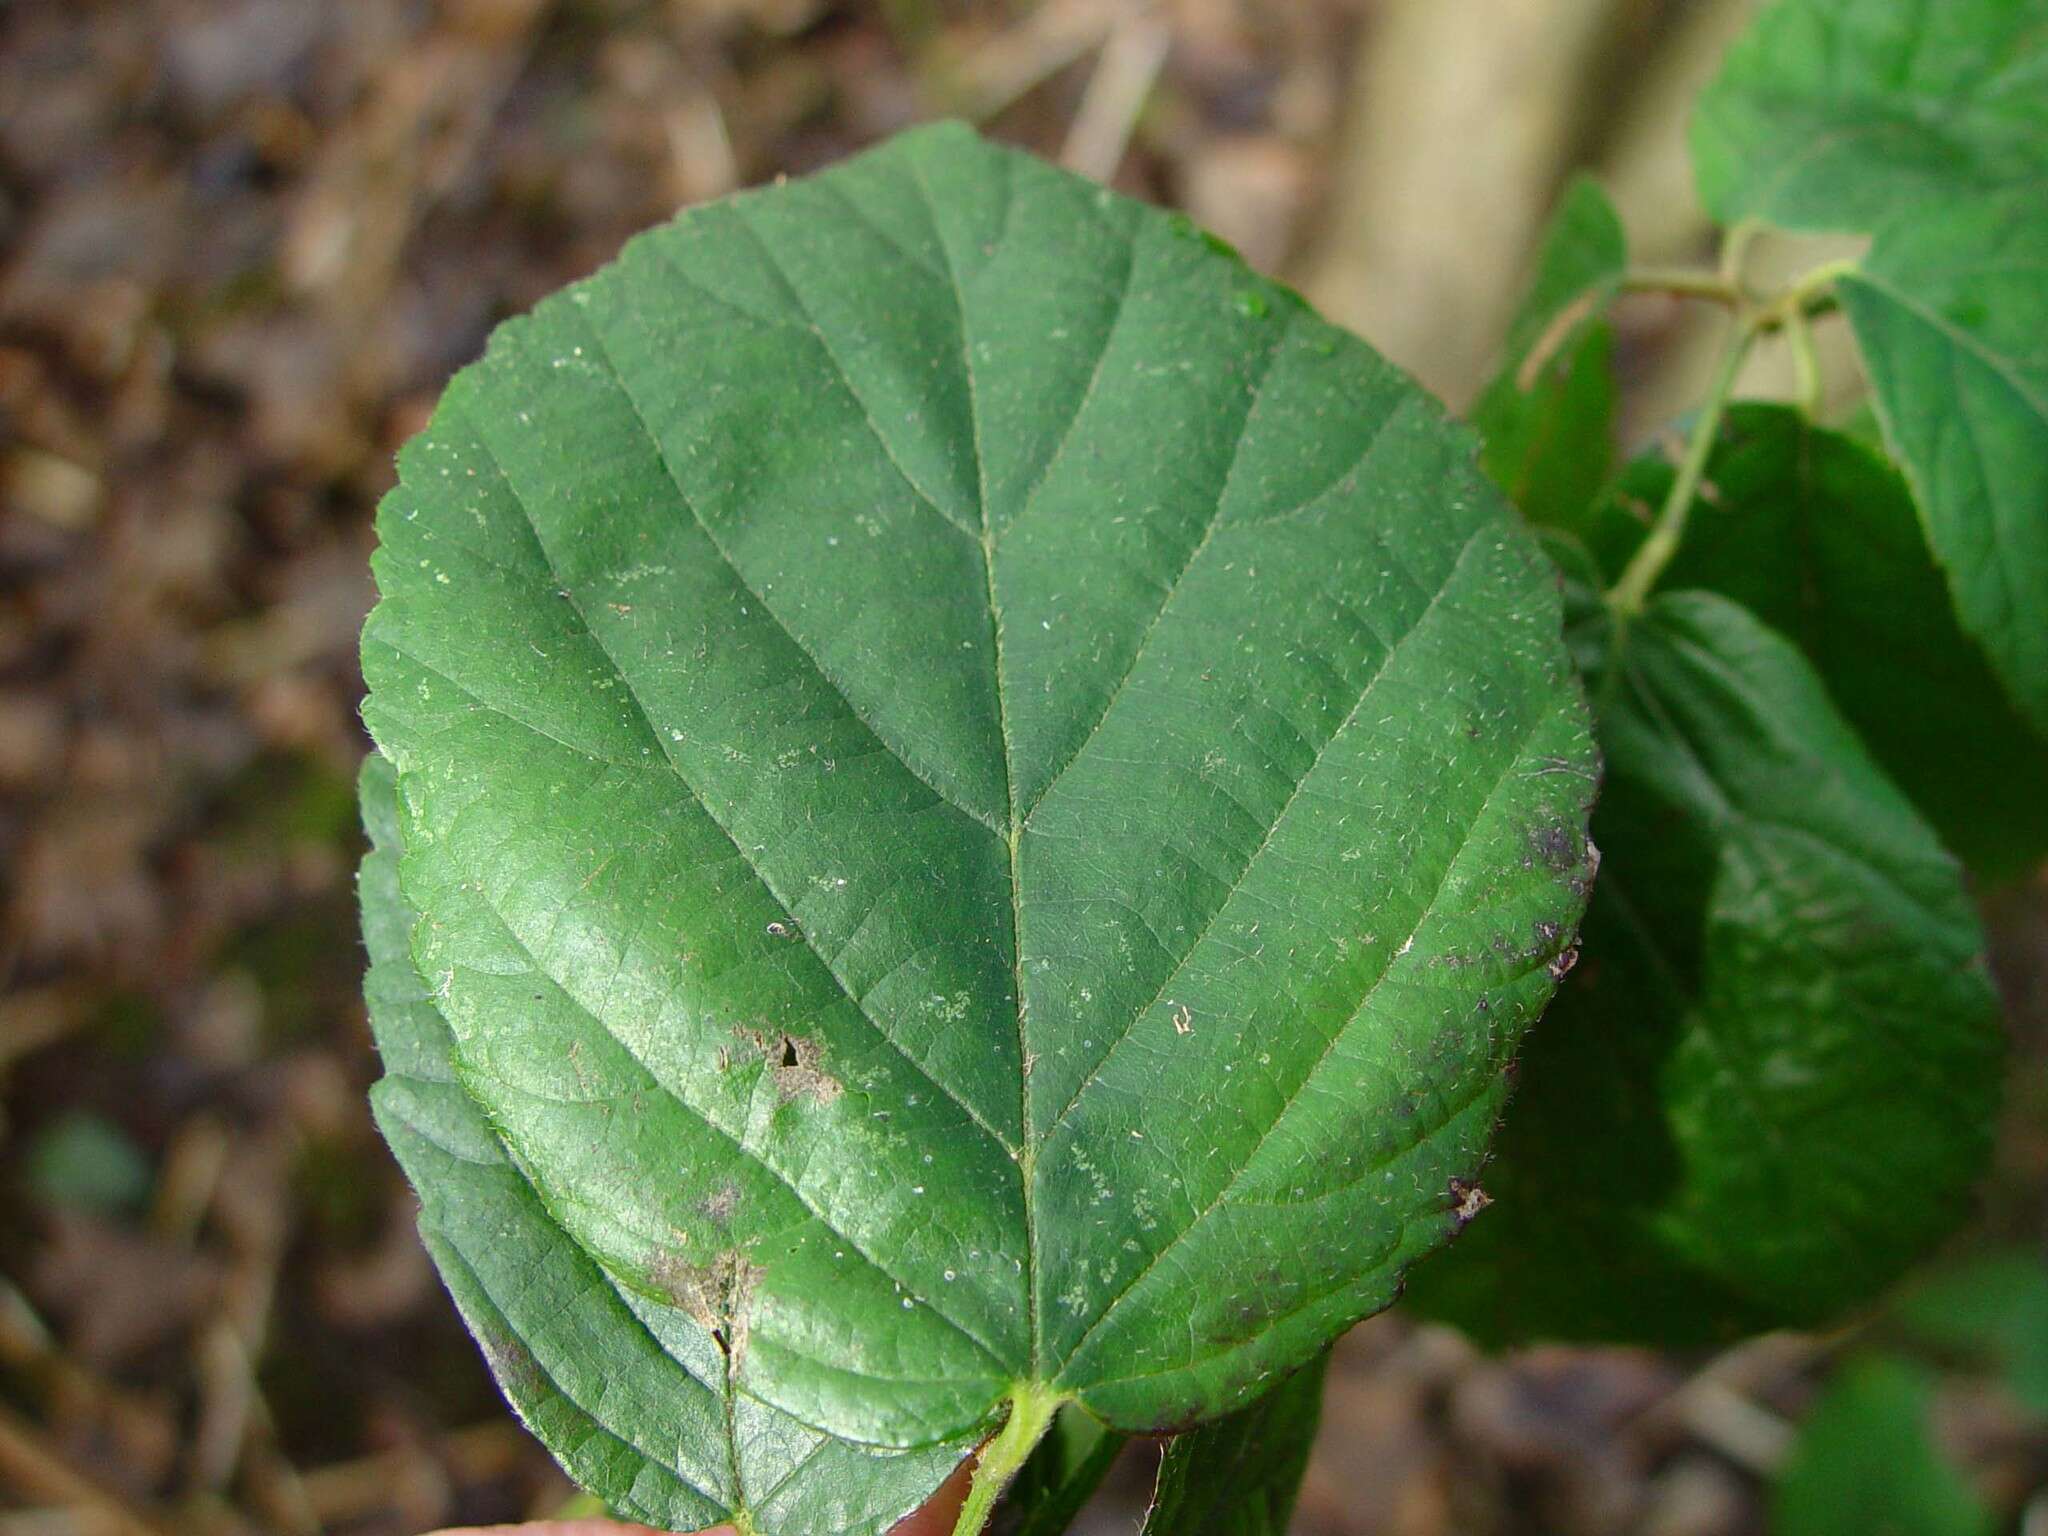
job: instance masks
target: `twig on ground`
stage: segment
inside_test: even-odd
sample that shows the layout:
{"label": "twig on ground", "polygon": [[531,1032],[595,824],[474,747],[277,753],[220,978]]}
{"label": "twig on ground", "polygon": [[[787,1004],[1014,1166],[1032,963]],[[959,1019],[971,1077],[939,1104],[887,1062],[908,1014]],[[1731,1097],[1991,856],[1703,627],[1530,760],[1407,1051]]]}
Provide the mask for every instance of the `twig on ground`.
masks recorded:
{"label": "twig on ground", "polygon": [[1162,68],[1171,42],[1171,30],[1164,15],[1146,6],[1120,23],[1108,38],[1060,153],[1064,166],[1099,181],[1109,181],[1123,160],[1134,128]]}
{"label": "twig on ground", "polygon": [[0,1471],[30,1497],[88,1510],[100,1523],[100,1528],[117,1536],[168,1536],[169,1527],[118,1492],[108,1489],[75,1464],[33,1424],[0,1404]]}
{"label": "twig on ground", "polygon": [[936,60],[932,64],[936,108],[979,122],[998,114],[1025,94],[1102,44],[1115,24],[1119,7],[1102,0],[1049,0],[1016,25],[977,46],[950,67]]}

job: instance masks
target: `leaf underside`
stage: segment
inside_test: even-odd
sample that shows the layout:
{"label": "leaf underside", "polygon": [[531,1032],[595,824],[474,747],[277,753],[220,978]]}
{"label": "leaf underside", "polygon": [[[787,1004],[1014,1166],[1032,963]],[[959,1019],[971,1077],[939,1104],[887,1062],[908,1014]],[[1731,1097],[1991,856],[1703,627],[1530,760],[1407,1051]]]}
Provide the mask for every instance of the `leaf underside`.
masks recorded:
{"label": "leaf underside", "polygon": [[1685,1345],[1824,1320],[1873,1296],[1968,1213],[1968,1191],[1985,1163],[1998,1103],[2002,1038],[1975,919],[1952,860],[1865,753],[1795,648],[1724,597],[1691,591],[1658,597],[1630,628],[1597,695],[1609,776],[1593,829],[1604,858],[1579,964],[1530,1042],[1487,1185],[1500,1202],[1453,1250],[1417,1271],[1410,1301],[1491,1341],[1568,1336]]}
{"label": "leaf underside", "polygon": [[[1074,1399],[1116,1429],[1158,1431],[1229,1412],[1394,1295],[1406,1266],[1447,1238],[1501,1102],[1504,1066],[1547,996],[1587,890],[1593,756],[1547,567],[1475,467],[1473,441],[1403,376],[1179,222],[949,126],[916,132],[825,174],[689,212],[494,336],[485,359],[455,379],[379,513],[378,604],[365,629],[366,721],[397,773],[413,966],[445,1027],[455,1096],[532,1199],[554,1257],[606,1307],[651,1307],[729,1377],[727,1401],[874,1447],[959,1446],[1022,1384]],[[446,1171],[414,1159],[431,1218]]]}

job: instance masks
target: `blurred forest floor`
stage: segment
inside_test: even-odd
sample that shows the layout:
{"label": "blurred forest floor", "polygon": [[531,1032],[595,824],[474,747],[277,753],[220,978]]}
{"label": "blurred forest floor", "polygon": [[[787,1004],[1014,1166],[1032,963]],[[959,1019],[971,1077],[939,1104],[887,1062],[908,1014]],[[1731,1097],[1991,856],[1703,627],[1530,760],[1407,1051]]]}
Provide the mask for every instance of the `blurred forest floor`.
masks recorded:
{"label": "blurred forest floor", "polygon": [[[832,5],[823,0],[13,0],[0,8],[0,1536],[405,1532],[551,1511],[569,1490],[508,1418],[414,1238],[412,1201],[371,1127],[354,910],[357,629],[369,602],[370,515],[402,443],[494,322],[605,260],[625,237],[688,202],[825,163],[914,119],[948,112],[1196,216],[1459,401],[1483,372],[1547,201],[1574,164],[1600,167],[1652,261],[1700,248],[1679,138],[1685,102],[1745,6],[1725,0],[1069,0]],[[1769,1474],[1837,1341],[1773,1337],[1716,1360],[1550,1348],[1499,1361],[1393,1314],[1362,1327],[1341,1351],[1299,1528],[1326,1536],[1548,1532],[1715,1536],[1760,1530]],[[2048,1170],[2048,891],[2038,882],[1989,906],[2020,1047],[2002,1161],[1971,1241],[2038,1245]],[[1938,1428],[1993,1505],[2014,1521],[2048,1470],[2048,1442],[1999,1385],[1951,1373]],[[1624,350],[1643,432],[1693,353],[1685,315],[1653,300],[1630,312]],[[1099,1530],[1143,1499],[1143,1455],[1112,1486]]]}

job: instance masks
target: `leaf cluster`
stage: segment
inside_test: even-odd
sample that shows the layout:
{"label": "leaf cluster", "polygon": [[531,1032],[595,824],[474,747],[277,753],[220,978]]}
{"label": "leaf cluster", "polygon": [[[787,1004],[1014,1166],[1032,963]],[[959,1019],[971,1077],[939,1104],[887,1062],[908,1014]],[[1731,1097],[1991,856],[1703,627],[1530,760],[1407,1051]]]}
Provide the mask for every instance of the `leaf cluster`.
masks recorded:
{"label": "leaf cluster", "polygon": [[[1497,1341],[1550,1337],[1703,1344],[1774,1326],[1817,1326],[1868,1302],[1958,1222],[1988,1151],[2002,1038],[1963,870],[1990,881],[2030,869],[2048,848],[2048,717],[2041,709],[2048,602],[2048,428],[2039,343],[2048,288],[2047,8],[2032,0],[1935,6],[1882,0],[1783,0],[1763,12],[1698,103],[1692,152],[1703,198],[1730,233],[1716,272],[1634,272],[1621,225],[1597,185],[1580,181],[1562,200],[1500,374],[1477,407],[1489,469],[1538,525],[1574,590],[1572,640],[1593,690],[1607,778],[1593,830],[1605,858],[1577,969],[1532,1039],[1488,1181],[1503,1209],[1416,1281],[1415,1304]],[[1676,456],[1657,449],[1614,466],[1610,315],[1638,287],[1703,298],[1729,310],[1723,363]],[[1818,420],[1818,400],[1730,403],[1734,374],[1757,336],[1782,329],[1811,364],[1808,327],[1838,312],[1854,331],[1875,426]],[[1869,235],[1865,256],[1819,268],[1774,293],[1753,290],[1742,257],[1758,227]]]}

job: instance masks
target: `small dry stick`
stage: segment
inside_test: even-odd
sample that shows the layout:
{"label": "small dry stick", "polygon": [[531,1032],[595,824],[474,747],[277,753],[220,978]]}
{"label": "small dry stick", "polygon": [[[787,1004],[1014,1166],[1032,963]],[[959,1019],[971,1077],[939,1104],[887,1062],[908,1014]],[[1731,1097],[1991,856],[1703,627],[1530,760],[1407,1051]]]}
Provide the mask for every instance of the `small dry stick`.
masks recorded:
{"label": "small dry stick", "polygon": [[1106,42],[1061,152],[1062,165],[1098,181],[1109,181],[1121,163],[1134,128],[1162,68],[1172,36],[1163,16],[1147,7],[1120,23]]}
{"label": "small dry stick", "polygon": [[120,1536],[168,1536],[167,1529],[120,1494],[106,1488],[76,1466],[31,1423],[0,1404],[0,1472],[34,1498],[47,1499],[85,1511],[105,1530]]}

